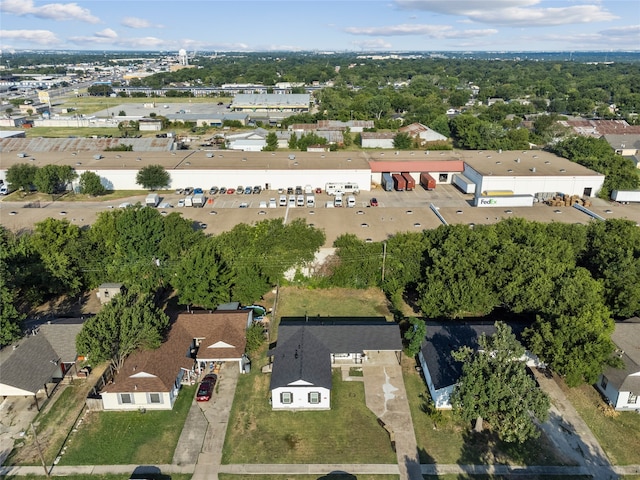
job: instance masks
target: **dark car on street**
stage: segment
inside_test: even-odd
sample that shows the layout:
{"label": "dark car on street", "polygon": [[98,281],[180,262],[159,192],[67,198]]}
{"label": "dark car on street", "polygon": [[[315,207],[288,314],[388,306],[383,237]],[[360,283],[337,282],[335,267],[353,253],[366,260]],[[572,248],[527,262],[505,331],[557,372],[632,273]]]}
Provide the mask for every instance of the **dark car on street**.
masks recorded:
{"label": "dark car on street", "polygon": [[196,397],[196,400],[199,402],[210,401],[215,385],[217,381],[217,376],[214,374],[209,374],[205,376],[200,384]]}

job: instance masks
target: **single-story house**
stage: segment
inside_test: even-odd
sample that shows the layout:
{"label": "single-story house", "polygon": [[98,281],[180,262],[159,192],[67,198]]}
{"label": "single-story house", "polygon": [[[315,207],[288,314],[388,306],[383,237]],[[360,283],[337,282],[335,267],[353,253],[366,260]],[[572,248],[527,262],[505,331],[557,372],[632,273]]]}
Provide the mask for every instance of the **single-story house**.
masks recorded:
{"label": "single-story house", "polygon": [[302,318],[282,318],[278,330],[277,346],[267,353],[272,359],[272,369],[270,386],[272,410],[330,410],[330,394],[332,383],[332,368],[347,364],[387,364],[401,361],[402,341],[398,325],[392,322],[387,322],[385,318],[349,318],[319,317],[314,319]]}
{"label": "single-story house", "polygon": [[597,387],[617,411],[634,410],[640,413],[640,403],[638,399],[640,395],[640,317],[634,317],[616,324],[612,339],[617,347],[616,353],[623,363],[623,368],[619,369],[612,367],[607,367],[597,382]]}
{"label": "single-story house", "polygon": [[375,148],[390,149],[394,148],[394,140],[397,133],[395,132],[361,132],[361,144],[362,148]]}
{"label": "single-story house", "polygon": [[219,310],[212,312],[197,312],[180,314],[173,323],[166,339],[157,350],[139,350],[130,355],[111,383],[107,384],[101,392],[103,410],[172,409],[182,383],[193,383],[200,374],[212,369],[215,362],[237,362],[242,372],[247,362],[245,354],[246,340],[246,329],[253,314],[253,310]]}
{"label": "single-story house", "polygon": [[122,293],[123,288],[123,284],[119,283],[103,283],[98,287],[98,291],[96,293],[97,297],[100,299],[100,303],[103,304],[110,302],[113,297],[118,294]]}
{"label": "single-story house", "polygon": [[640,134],[636,133],[627,133],[621,134],[606,134],[602,137],[607,141],[616,154],[624,156],[632,156],[640,153]]}
{"label": "single-story house", "polygon": [[[452,321],[446,322],[426,321],[427,335],[418,354],[418,359],[428,388],[432,399],[437,409],[451,409],[450,397],[462,374],[462,363],[453,358],[452,353],[465,345],[475,349],[479,348],[478,340],[483,334],[488,336],[494,334],[496,330],[494,323],[485,321],[472,322]],[[540,362],[535,355],[526,352],[526,362],[528,366],[539,366]],[[512,329],[513,333],[518,337],[524,329],[525,325],[518,323],[507,322]]]}
{"label": "single-story house", "polygon": [[446,141],[447,137],[441,134],[422,124],[418,123],[412,123],[412,124],[399,128],[399,133],[407,133],[411,137],[415,139],[417,138],[424,142],[442,141]]}
{"label": "single-story house", "polygon": [[0,350],[0,397],[9,396],[33,396],[37,398],[38,393],[44,391],[47,397],[53,392],[53,387],[63,378],[74,373],[77,356],[75,345],[76,336],[80,332],[84,319],[63,319],[53,320],[34,329],[19,341]]}

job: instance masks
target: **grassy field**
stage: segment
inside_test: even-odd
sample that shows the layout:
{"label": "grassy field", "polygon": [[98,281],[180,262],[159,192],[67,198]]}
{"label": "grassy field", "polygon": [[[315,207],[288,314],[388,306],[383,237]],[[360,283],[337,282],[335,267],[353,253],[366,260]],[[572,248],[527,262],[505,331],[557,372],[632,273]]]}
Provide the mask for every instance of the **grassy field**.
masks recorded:
{"label": "grassy field", "polygon": [[[117,190],[111,191],[99,196],[91,196],[82,194],[68,193],[61,196],[55,195],[55,200],[52,200],[52,195],[36,192],[24,195],[24,192],[16,191],[5,197],[0,201],[30,203],[39,202],[48,203],[53,201],[58,202],[102,202],[116,200],[136,196],[145,196],[149,193],[145,190]],[[173,193],[173,190],[169,191],[158,191],[157,193],[162,196],[164,194]]]}
{"label": "grassy field", "polygon": [[389,312],[387,299],[379,289],[356,290],[335,288],[325,289],[308,289],[300,287],[281,287],[277,313],[277,317],[290,316],[302,316],[306,314],[312,317],[319,315],[339,317],[343,316],[376,317],[384,316],[391,320],[393,315]]}
{"label": "grassy field", "polygon": [[604,415],[608,410],[607,406],[596,389],[589,385],[572,388],[567,387],[562,380],[557,381],[573,405],[592,431],[614,465],[625,465],[640,464],[640,415],[633,412],[617,412],[610,415]]}
{"label": "grassy field", "polygon": [[[498,475],[482,474],[447,474],[443,475],[424,475],[423,480],[505,480],[505,478],[517,478],[523,480],[591,480],[593,476],[569,476],[571,477],[560,475],[519,475],[511,477],[506,477]],[[633,480],[628,477],[624,476],[625,480]]]}
{"label": "grassy field", "polygon": [[95,136],[101,137],[106,136],[120,137],[122,133],[118,128],[98,127],[85,127],[81,128],[73,127],[34,127],[26,130],[25,129],[27,138],[47,137],[48,138],[67,138],[72,137],[85,138]]}
{"label": "grassy field", "polygon": [[365,406],[364,385],[360,382],[343,382],[338,371],[333,374],[332,401],[331,410],[314,412],[275,412],[271,410],[269,400],[269,376],[261,373],[259,366],[255,365],[250,374],[240,376],[228,425],[222,460],[222,464],[248,463],[395,463],[396,457],[391,448],[386,432],[377,424],[375,415]]}
{"label": "grassy field", "polygon": [[171,463],[175,448],[195,392],[195,386],[183,386],[172,411],[125,412],[91,412],[77,431],[69,440],[67,451],[60,461],[60,465],[125,464],[166,464]]}
{"label": "grassy field", "polygon": [[429,417],[421,408],[430,397],[424,381],[421,376],[415,369],[414,359],[404,358],[403,365],[404,381],[410,406],[413,423],[419,450],[421,463],[460,464],[496,464],[519,465],[563,465],[562,460],[555,455],[553,445],[543,436],[522,445],[503,443],[488,431],[478,434],[471,432],[468,425],[458,419],[449,411],[442,411],[437,418]]}

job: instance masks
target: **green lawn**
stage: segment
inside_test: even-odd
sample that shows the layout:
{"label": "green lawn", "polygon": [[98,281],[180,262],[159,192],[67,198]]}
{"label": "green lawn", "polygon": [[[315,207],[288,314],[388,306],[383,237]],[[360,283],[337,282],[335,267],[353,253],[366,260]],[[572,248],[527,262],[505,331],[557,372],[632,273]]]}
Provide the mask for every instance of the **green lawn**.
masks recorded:
{"label": "green lawn", "polygon": [[421,376],[415,369],[415,360],[405,358],[403,362],[404,381],[406,389],[419,450],[421,463],[460,464],[498,464],[521,465],[563,465],[561,459],[555,456],[553,446],[543,435],[522,445],[505,443],[498,440],[488,430],[479,435],[471,432],[468,425],[455,417],[450,411],[442,411],[439,419],[430,418],[421,408],[430,397],[424,381]]}
{"label": "green lawn", "polygon": [[269,375],[260,372],[260,367],[254,364],[251,374],[240,376],[227,430],[222,460],[222,464],[250,463],[396,463],[396,457],[391,448],[387,433],[377,424],[376,417],[365,405],[364,386],[361,382],[342,382],[339,372],[334,372],[331,396],[332,407],[330,411],[312,412],[272,412],[269,402]]}
{"label": "green lawn", "polygon": [[[69,192],[61,196],[55,195],[55,202],[99,202],[110,201],[135,196],[146,196],[149,192],[145,190],[116,190],[114,191],[109,191],[103,195],[97,196],[90,196],[82,194],[77,194]],[[48,203],[52,201],[52,195],[36,192],[26,195],[20,191],[16,191],[11,194],[3,198],[2,201],[19,202],[29,203],[38,202],[46,202]],[[174,190],[157,191],[160,196],[175,192]]]}
{"label": "green lawn", "polygon": [[[423,480],[504,480],[505,477],[487,474],[446,474],[444,475],[424,475]],[[524,480],[591,480],[593,476],[575,476],[551,475],[519,475],[516,477],[507,477],[508,478],[516,478]],[[624,480],[633,480],[626,476],[625,475]]]}
{"label": "green lawn", "polygon": [[278,317],[289,316],[303,316],[307,314],[310,318],[318,315],[339,317],[344,316],[353,316],[376,317],[384,316],[392,320],[392,315],[388,308],[388,301],[382,292],[378,289],[357,290],[336,288],[324,289],[308,289],[300,287],[280,287],[280,297],[276,313]]}
{"label": "green lawn", "polygon": [[559,384],[573,405],[592,431],[614,465],[625,465],[640,464],[640,414],[632,412],[617,412],[612,415],[605,415],[606,405],[595,388],[589,385],[572,388],[567,387],[560,379]]}
{"label": "green lawn", "polygon": [[166,464],[171,463],[175,448],[195,393],[195,386],[183,386],[172,411],[122,412],[91,412],[76,433],[71,436],[67,446],[67,451],[60,461],[60,465],[125,464]]}
{"label": "green lawn", "polygon": [[118,128],[98,127],[34,127],[26,130],[26,134],[27,138],[35,138],[39,137],[54,138],[66,138],[71,137],[86,138],[94,136],[108,136],[119,137],[123,134]]}

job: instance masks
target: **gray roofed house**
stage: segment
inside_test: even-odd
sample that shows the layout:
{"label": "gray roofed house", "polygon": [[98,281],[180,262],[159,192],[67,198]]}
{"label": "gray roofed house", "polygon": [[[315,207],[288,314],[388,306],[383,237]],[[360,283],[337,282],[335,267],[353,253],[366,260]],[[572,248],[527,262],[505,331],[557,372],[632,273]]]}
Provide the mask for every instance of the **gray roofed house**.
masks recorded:
{"label": "gray roofed house", "polygon": [[626,133],[624,134],[606,134],[601,138],[604,138],[614,150],[618,154],[625,156],[632,156],[640,153],[640,134],[636,133]]}
{"label": "gray roofed house", "polygon": [[[462,374],[462,363],[455,360],[451,353],[464,346],[468,346],[476,350],[479,346],[478,340],[483,334],[487,336],[494,334],[496,330],[494,322],[482,321],[472,322],[452,321],[446,322],[426,321],[427,335],[418,354],[418,359],[433,401],[437,409],[451,409],[450,398],[454,388]],[[522,323],[510,322],[506,322],[510,327],[518,339],[526,326]],[[527,365],[539,364],[538,358],[527,352]]]}
{"label": "gray roofed house", "polygon": [[267,353],[273,358],[270,389],[272,409],[307,410],[330,409],[331,368],[356,364],[378,364],[382,365],[400,361],[402,342],[398,325],[381,317],[368,319],[358,318],[322,317],[311,319],[287,317],[282,319],[278,328],[277,346]]}
{"label": "gray roofed house", "polygon": [[621,322],[617,322],[612,338],[617,347],[616,353],[623,363],[623,368],[619,369],[612,367],[607,367],[601,376],[597,384],[598,389],[603,393],[616,410],[631,410],[640,411],[640,403],[638,399],[640,395],[640,317],[634,317]]}
{"label": "gray roofed house", "polygon": [[50,394],[48,384],[55,383],[65,376],[76,362],[75,339],[82,326],[83,319],[63,319],[42,325],[32,334],[25,337],[0,351],[0,396],[35,396],[43,389],[48,396]]}

